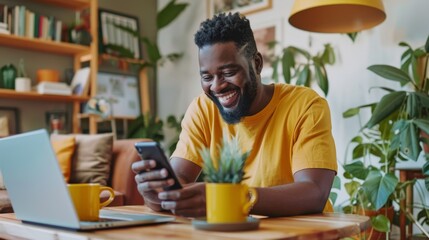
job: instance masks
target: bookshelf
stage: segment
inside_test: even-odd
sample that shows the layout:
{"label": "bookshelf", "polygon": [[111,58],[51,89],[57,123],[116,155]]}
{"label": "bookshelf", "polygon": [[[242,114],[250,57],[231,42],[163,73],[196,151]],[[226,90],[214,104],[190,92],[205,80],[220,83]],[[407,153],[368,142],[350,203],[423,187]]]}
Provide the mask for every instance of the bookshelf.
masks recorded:
{"label": "bookshelf", "polygon": [[[36,38],[31,38],[23,36],[0,34],[0,45],[13,48],[23,49],[31,51],[70,56],[73,60],[73,67],[75,71],[81,68],[83,62],[89,62],[90,72],[90,87],[91,91],[90,96],[73,96],[51,95],[39,94],[36,92],[17,92],[13,90],[5,89],[0,89],[0,98],[29,101],[53,101],[73,104],[72,117],[72,131],[76,133],[80,132],[79,125],[79,116],[81,109],[81,103],[87,102],[89,98],[96,95],[96,76],[98,69],[98,0],[33,0],[33,2],[50,5],[61,8],[66,8],[72,10],[79,11],[85,9],[89,9],[90,27],[90,32],[92,39],[90,46],[86,46],[75,44]],[[96,118],[90,116],[90,123],[89,128],[91,135],[97,132]]]}

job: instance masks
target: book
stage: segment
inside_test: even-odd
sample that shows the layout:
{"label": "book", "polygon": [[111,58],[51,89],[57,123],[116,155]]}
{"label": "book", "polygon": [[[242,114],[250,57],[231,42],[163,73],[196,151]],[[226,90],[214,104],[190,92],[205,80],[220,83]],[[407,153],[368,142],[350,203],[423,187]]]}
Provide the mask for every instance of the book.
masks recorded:
{"label": "book", "polygon": [[72,93],[70,86],[69,87],[66,83],[60,82],[53,82],[41,81],[37,86],[37,92],[41,94],[45,94],[64,95],[71,95]]}

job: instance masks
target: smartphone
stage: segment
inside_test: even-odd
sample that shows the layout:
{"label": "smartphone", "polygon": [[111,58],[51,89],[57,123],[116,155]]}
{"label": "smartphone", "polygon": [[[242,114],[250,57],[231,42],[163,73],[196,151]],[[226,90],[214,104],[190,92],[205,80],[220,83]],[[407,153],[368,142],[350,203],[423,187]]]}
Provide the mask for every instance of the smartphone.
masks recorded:
{"label": "smartphone", "polygon": [[167,170],[168,174],[168,178],[173,178],[174,180],[174,185],[162,188],[167,191],[170,190],[174,190],[181,189],[182,187],[171,166],[168,159],[167,158],[158,142],[152,141],[146,142],[148,141],[145,142],[139,142],[135,143],[135,147],[141,158],[142,159],[152,159],[156,161],[156,167],[153,169],[160,169],[164,168]]}

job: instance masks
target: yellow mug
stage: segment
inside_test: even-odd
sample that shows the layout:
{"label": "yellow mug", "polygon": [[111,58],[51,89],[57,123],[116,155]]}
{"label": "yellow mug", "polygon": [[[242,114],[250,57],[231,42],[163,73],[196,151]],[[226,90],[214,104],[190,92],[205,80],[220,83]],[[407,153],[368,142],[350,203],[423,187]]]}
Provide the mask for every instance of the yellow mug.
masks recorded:
{"label": "yellow mug", "polygon": [[[207,223],[230,223],[245,222],[251,207],[254,205],[257,200],[257,193],[254,188],[250,188],[244,184],[216,183],[206,183],[206,205]],[[250,198],[248,197],[250,192]]]}
{"label": "yellow mug", "polygon": [[[67,186],[77,213],[81,221],[99,221],[99,211],[102,207],[106,206],[114,200],[115,195],[113,189],[109,187],[103,186],[97,183],[82,183],[78,184],[68,184]],[[104,202],[100,202],[100,193],[103,191],[108,191],[110,194],[109,198]]]}

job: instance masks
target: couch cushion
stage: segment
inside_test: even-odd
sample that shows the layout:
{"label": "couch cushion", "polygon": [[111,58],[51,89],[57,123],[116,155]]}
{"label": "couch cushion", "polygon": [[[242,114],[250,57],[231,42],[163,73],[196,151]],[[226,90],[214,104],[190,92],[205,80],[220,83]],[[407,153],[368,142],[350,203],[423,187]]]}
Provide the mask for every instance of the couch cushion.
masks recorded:
{"label": "couch cushion", "polygon": [[[75,153],[72,160],[71,170],[70,183],[98,183],[101,185],[107,185],[110,173],[110,167],[112,154],[113,138],[113,134],[110,133],[106,134],[94,134],[90,135],[86,134],[75,134],[76,143]],[[63,139],[69,135],[52,135],[52,139]]]}
{"label": "couch cushion", "polygon": [[75,138],[74,136],[70,136],[63,139],[55,139],[57,140],[52,139],[51,142],[59,163],[59,165],[63,175],[66,182],[69,182],[71,170],[71,166],[72,158],[75,148]]}

